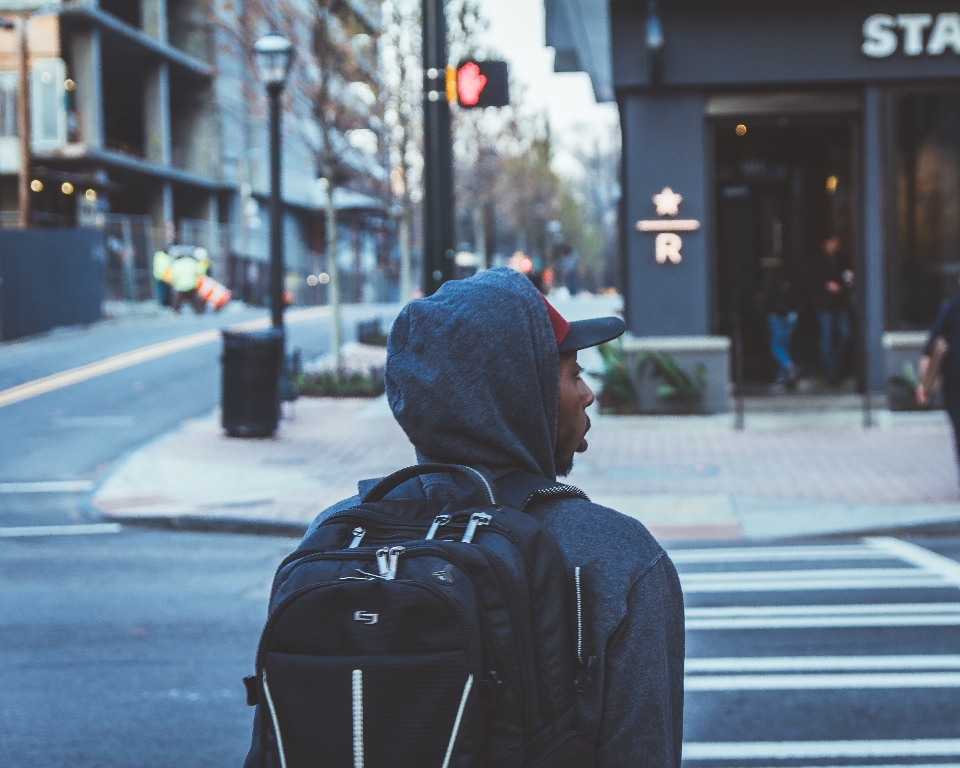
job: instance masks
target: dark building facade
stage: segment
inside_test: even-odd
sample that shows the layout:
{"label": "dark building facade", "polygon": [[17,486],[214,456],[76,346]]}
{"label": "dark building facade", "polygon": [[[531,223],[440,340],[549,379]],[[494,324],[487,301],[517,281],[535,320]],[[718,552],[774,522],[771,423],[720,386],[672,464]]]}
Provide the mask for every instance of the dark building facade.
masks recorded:
{"label": "dark building facade", "polygon": [[943,300],[955,292],[960,271],[960,14],[955,4],[872,1],[762,3],[742,0],[664,0],[660,3],[547,0],[547,42],[557,47],[557,69],[588,71],[599,99],[617,99],[623,135],[622,213],[623,277],[628,327],[635,336],[728,336],[740,324],[747,379],[761,380],[774,369],[765,337],[766,287],[773,272],[790,274],[798,320],[792,348],[803,369],[816,374],[819,363],[818,307],[823,306],[823,241],[833,234],[840,236],[840,262],[853,274],[847,305],[853,329],[847,367],[861,371],[871,391],[882,391],[886,379],[884,338],[928,327]]}

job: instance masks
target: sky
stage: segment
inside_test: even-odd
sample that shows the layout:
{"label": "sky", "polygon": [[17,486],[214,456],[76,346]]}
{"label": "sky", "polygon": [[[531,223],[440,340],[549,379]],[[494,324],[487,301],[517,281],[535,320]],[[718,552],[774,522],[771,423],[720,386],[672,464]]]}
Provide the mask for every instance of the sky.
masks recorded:
{"label": "sky", "polygon": [[480,0],[481,8],[489,21],[488,44],[509,61],[512,79],[525,83],[527,104],[539,110],[546,110],[556,148],[555,168],[558,172],[577,173],[580,167],[566,149],[573,147],[579,142],[597,137],[603,146],[608,146],[611,129],[618,125],[617,106],[612,103],[596,104],[589,78],[585,73],[553,73],[553,49],[544,45],[544,13],[543,0]]}

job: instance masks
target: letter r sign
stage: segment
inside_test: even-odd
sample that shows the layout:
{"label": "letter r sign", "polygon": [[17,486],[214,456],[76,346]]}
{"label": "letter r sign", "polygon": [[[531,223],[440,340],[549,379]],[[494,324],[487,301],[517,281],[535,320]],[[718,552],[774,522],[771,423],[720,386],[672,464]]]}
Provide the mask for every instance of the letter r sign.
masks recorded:
{"label": "letter r sign", "polygon": [[662,232],[656,236],[655,243],[655,256],[657,264],[664,264],[668,261],[674,264],[679,264],[682,259],[680,249],[682,246],[682,240],[679,235],[669,232]]}

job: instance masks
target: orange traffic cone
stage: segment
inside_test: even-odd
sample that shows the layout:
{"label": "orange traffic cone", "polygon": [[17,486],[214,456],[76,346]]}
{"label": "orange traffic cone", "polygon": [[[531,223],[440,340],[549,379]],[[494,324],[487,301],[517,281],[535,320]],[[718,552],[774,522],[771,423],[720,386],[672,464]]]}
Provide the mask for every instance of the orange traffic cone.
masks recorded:
{"label": "orange traffic cone", "polygon": [[231,300],[232,294],[230,290],[218,282],[207,276],[201,276],[198,280],[197,293],[204,302],[211,304],[215,310],[219,311]]}

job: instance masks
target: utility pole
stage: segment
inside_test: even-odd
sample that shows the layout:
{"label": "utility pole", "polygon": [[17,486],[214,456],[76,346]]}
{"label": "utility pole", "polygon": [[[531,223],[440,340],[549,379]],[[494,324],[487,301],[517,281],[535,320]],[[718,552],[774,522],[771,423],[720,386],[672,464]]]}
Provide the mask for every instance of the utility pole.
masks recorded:
{"label": "utility pole", "polygon": [[24,14],[17,19],[18,67],[17,128],[19,134],[20,156],[20,166],[18,180],[18,198],[19,226],[24,229],[30,226],[32,214],[32,205],[30,184],[31,164],[30,76],[28,38],[28,15]]}
{"label": "utility pole", "polygon": [[283,87],[282,83],[268,85],[270,136],[270,160],[271,164],[270,181],[270,293],[272,324],[275,329],[283,331],[283,315],[284,273],[281,188],[281,142],[280,97]]}
{"label": "utility pole", "polygon": [[423,287],[425,295],[432,295],[444,282],[453,278],[455,247],[455,232],[453,190],[452,149],[449,106],[446,93],[446,76],[447,54],[444,0],[423,0],[422,14],[423,36],[424,98],[424,222]]}

